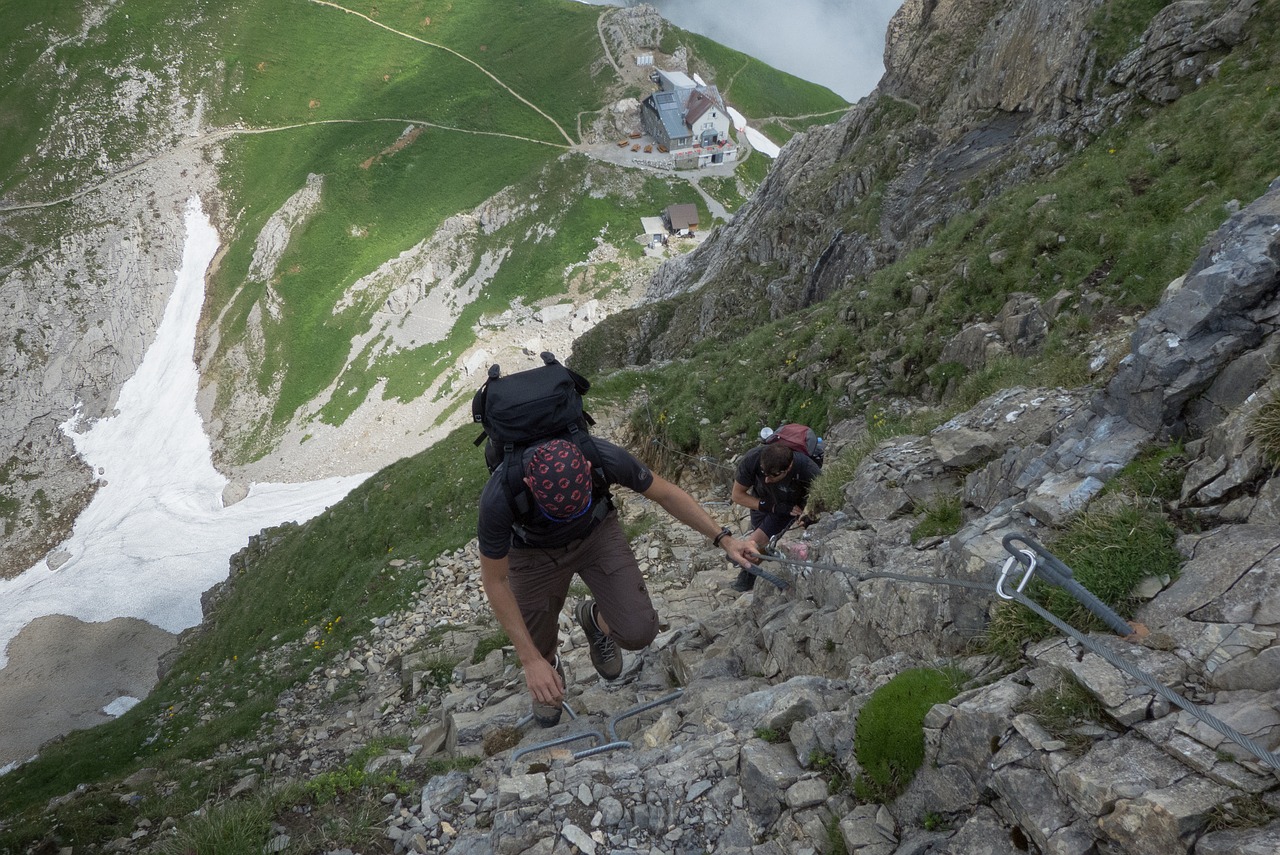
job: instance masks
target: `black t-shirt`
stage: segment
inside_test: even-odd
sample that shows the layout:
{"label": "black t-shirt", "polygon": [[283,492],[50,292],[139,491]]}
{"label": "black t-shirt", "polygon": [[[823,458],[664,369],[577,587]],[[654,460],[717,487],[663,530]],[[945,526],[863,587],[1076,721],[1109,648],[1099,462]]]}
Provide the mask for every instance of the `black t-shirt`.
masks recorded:
{"label": "black t-shirt", "polygon": [[758,445],[745,454],[739,462],[735,477],[736,482],[748,488],[756,498],[764,499],[769,505],[769,513],[789,514],[795,506],[802,507],[806,504],[810,487],[821,470],[817,463],[805,454],[794,452],[791,470],[783,480],[767,485],[759,460],[766,446]]}
{"label": "black t-shirt", "polygon": [[[577,519],[565,522],[555,522],[545,517],[530,501],[531,510],[519,520],[506,489],[505,463],[498,466],[483,489],[479,504],[478,532],[479,548],[482,555],[489,558],[504,558],[511,548],[545,547],[550,548],[564,546],[587,535],[596,522],[595,514],[590,512]],[[628,451],[612,443],[593,437],[603,463],[608,484],[622,486],[639,493],[647,491],[653,482],[653,473]],[[525,537],[521,537],[512,527],[517,521],[524,530]],[[592,501],[602,501],[598,496]]]}

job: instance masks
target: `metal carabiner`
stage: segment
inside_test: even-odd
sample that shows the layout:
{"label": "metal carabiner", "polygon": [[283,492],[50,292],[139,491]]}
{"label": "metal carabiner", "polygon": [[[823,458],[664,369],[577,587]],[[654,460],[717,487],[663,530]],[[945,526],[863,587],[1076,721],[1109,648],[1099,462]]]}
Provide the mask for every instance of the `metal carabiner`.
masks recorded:
{"label": "metal carabiner", "polygon": [[[1013,595],[1005,593],[1003,585],[1010,571],[1015,563],[1022,563],[1017,554],[1011,554],[1003,566],[999,577],[996,583],[996,593],[1002,598],[1008,600],[1014,599]],[[1030,549],[1018,550],[1029,562],[1022,579],[1016,588],[1016,592],[1021,594],[1030,581],[1037,566],[1037,555]]]}

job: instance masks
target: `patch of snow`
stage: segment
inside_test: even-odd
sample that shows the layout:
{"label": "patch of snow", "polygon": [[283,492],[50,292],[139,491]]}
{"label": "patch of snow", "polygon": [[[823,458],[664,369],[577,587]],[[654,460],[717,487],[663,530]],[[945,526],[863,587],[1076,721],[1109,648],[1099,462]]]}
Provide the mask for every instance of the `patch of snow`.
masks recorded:
{"label": "patch of snow", "polygon": [[[245,500],[224,508],[221,497],[228,480],[212,466],[209,441],[195,404],[198,381],[193,349],[204,293],[204,275],[218,248],[218,235],[195,197],[188,204],[185,217],[187,236],[176,284],[153,343],[136,372],[120,389],[116,414],[84,427],[76,416],[63,425],[81,456],[98,475],[99,489],[59,551],[71,556],[55,569],[43,561],[13,579],[0,580],[0,650],[36,617],[61,613],[89,622],[103,622],[119,617],[137,617],[175,634],[202,621],[200,594],[228,576],[228,558],[263,528],[287,521],[304,522],[334,504],[368,476],[364,474],[296,484],[253,484]],[[7,664],[7,653],[0,653],[0,668]]]}
{"label": "patch of snow", "polygon": [[771,158],[776,158],[780,152],[780,147],[767,138],[764,134],[750,127],[746,127],[744,132],[753,149]]}
{"label": "patch of snow", "polygon": [[106,714],[113,717],[118,717],[127,712],[139,703],[140,699],[129,696],[121,696],[101,709]]}

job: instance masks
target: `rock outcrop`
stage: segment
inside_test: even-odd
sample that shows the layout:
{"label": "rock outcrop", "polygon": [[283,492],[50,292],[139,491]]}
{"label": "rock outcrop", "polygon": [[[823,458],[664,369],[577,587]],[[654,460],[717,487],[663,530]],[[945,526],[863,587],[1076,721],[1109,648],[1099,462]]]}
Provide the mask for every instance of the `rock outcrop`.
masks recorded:
{"label": "rock outcrop", "polygon": [[[974,187],[986,201],[1063,163],[1071,150],[1151,103],[1169,103],[1213,76],[1226,53],[1246,37],[1256,0],[1169,4],[1153,19],[1134,50],[1104,68],[1100,64],[1092,20],[1100,6],[1092,0],[1052,3],[1024,0],[1010,4],[979,0],[908,0],[891,20],[885,50],[886,72],[877,89],[834,124],[816,128],[789,141],[756,194],[696,251],[665,263],[651,281],[646,304],[606,322],[589,338],[602,368],[676,358],[693,342],[715,337],[745,321],[769,321],[846,290],[862,289],[869,275],[929,241],[946,222],[975,208]],[[860,211],[873,203],[880,212],[868,230],[838,224],[862,222]]]}
{"label": "rock outcrop", "polygon": [[[1267,499],[1277,489],[1270,470],[1230,473],[1221,456],[1248,458],[1252,441],[1237,425],[1267,377],[1249,367],[1266,351],[1280,280],[1272,260],[1280,242],[1270,223],[1280,184],[1225,225],[1179,289],[1138,325],[1133,352],[1116,378],[1094,396],[1062,390],[1006,389],[922,436],[885,441],[866,458],[846,487],[844,508],[807,530],[782,553],[809,557],[769,566],[791,582],[785,592],[760,581],[753,593],[735,594],[721,553],[682,526],[652,529],[634,543],[663,622],[655,644],[627,658],[622,678],[609,684],[596,677],[582,632],[563,614],[561,651],[573,713],[549,731],[531,728],[520,668],[510,647],[475,654],[490,632],[474,543],[425,565],[397,560],[388,572],[423,574],[419,596],[283,695],[256,742],[227,747],[224,758],[250,768],[236,792],[340,768],[375,739],[403,745],[366,761],[366,772],[392,769],[423,778],[434,759],[477,758],[479,765],[438,775],[406,796],[388,792],[383,832],[395,852],[509,853],[626,852],[861,853],[1022,853],[1270,853],[1280,838],[1280,786],[1266,756],[1280,747],[1280,526]],[[1209,432],[1188,446],[1181,503],[1205,523],[1177,544],[1186,559],[1176,580],[1154,579],[1136,616],[1148,633],[1125,639],[1103,633],[1054,636],[1028,646],[1016,664],[971,651],[997,598],[991,584],[1005,558],[1004,533],[1038,531],[1072,515],[1157,435],[1194,422]],[[877,690],[908,668],[946,666],[964,673],[960,694],[933,706],[923,721],[924,761],[906,788],[883,803],[855,797],[848,785],[863,772],[857,748],[860,716]],[[910,542],[916,512],[941,495],[960,496],[968,521],[957,533]],[[1225,303],[1216,323],[1180,323],[1182,348],[1213,355],[1186,364],[1172,347],[1145,348],[1198,306]],[[709,507],[721,507],[732,470],[711,468],[711,480],[689,485]],[[1089,714],[1064,728],[1052,715],[1074,690]],[[1144,376],[1161,376],[1165,396],[1129,394]],[[1249,323],[1259,327],[1246,348],[1210,347],[1225,336],[1235,342]],[[270,673],[279,650],[238,666]],[[1228,452],[1214,431],[1230,427],[1244,437]],[[253,572],[257,544],[241,556],[237,579]],[[645,502],[623,498],[621,514],[643,514]],[[322,643],[319,626],[301,644]]]}

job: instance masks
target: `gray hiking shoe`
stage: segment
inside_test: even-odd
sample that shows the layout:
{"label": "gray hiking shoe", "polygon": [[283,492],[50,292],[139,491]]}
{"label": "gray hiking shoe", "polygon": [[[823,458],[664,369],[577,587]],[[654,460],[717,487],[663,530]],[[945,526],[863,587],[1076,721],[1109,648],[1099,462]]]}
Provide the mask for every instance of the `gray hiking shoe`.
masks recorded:
{"label": "gray hiking shoe", "polygon": [[[563,704],[559,705],[542,704],[533,699],[532,704],[532,713],[535,721],[540,727],[545,728],[553,727],[559,723],[562,714]],[[555,662],[555,669],[567,691],[567,684],[563,667],[557,655]]]}
{"label": "gray hiking shoe", "polygon": [[588,599],[578,605],[576,612],[576,619],[586,635],[590,650],[591,661],[598,673],[606,680],[613,680],[618,678],[622,670],[622,658],[614,640],[600,630],[595,621],[595,602]]}

